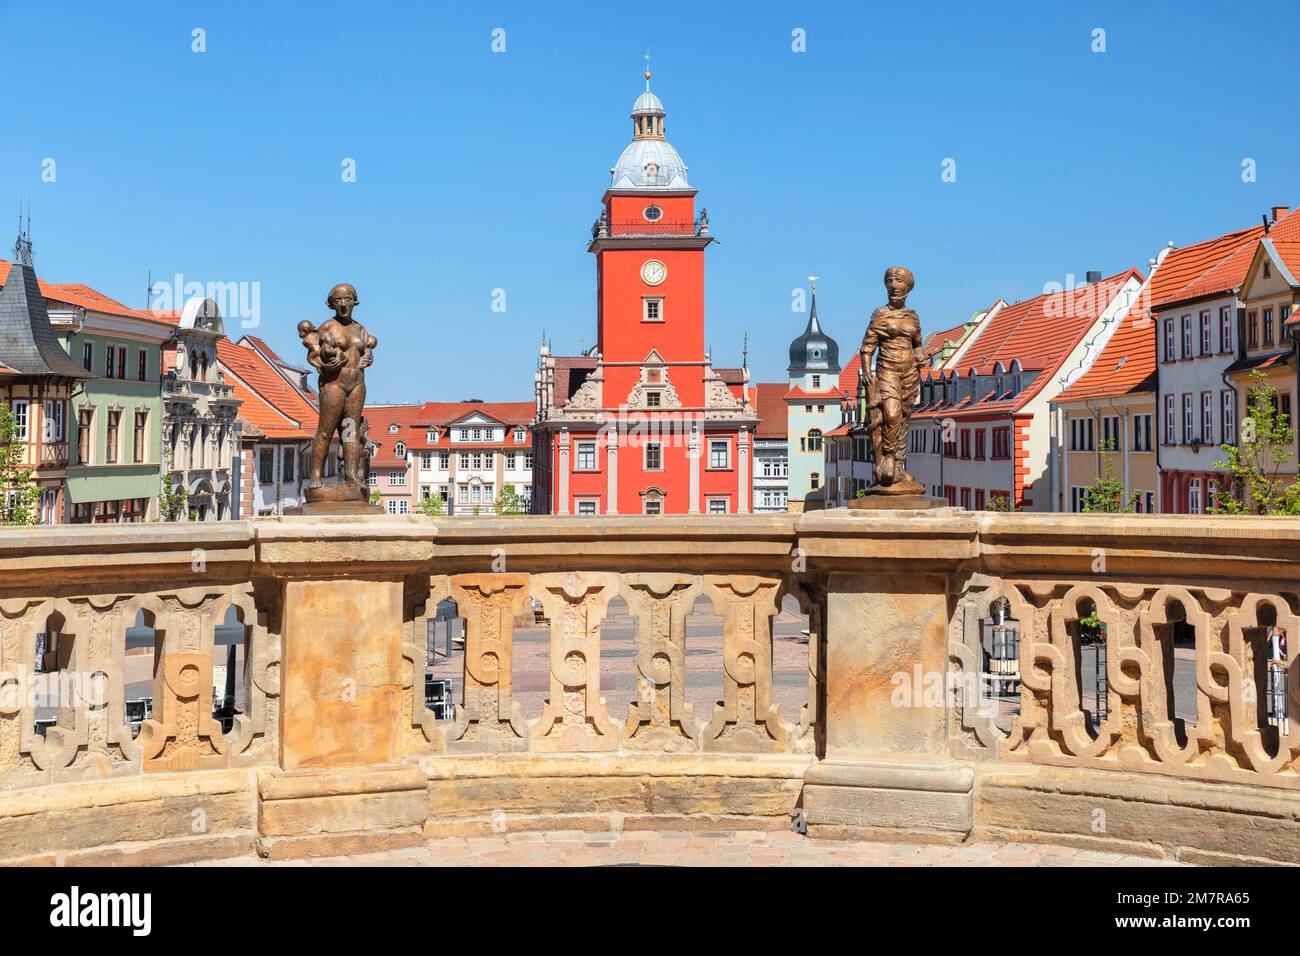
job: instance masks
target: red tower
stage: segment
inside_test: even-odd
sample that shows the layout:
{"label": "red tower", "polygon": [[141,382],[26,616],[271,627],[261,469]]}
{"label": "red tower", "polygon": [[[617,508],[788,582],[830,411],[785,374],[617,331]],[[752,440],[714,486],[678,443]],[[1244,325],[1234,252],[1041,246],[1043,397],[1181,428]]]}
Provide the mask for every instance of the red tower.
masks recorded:
{"label": "red tower", "polygon": [[663,104],[648,86],[632,109],[634,138],[615,164],[588,250],[597,257],[597,345],[582,356],[554,356],[544,342],[536,378],[537,417],[534,422],[534,512],[557,514],[647,514],[746,513],[752,510],[750,440],[757,418],[750,401],[747,368],[714,369],[704,345],[704,251],[711,241],[706,210],[695,214],[695,188],[689,184],[686,165],[665,137]]}

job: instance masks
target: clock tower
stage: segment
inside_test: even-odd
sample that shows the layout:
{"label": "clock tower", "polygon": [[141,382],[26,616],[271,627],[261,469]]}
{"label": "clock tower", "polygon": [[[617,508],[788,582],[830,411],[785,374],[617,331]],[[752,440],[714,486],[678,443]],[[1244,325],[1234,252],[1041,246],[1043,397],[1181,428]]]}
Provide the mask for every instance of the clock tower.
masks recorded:
{"label": "clock tower", "polygon": [[645,90],[635,100],[631,113],[633,139],[616,161],[588,247],[596,262],[596,346],[585,356],[554,356],[544,342],[536,382],[538,415],[534,423],[534,510],[541,513],[593,515],[615,514],[746,513],[751,510],[749,443],[757,418],[751,403],[747,369],[714,369],[704,344],[704,253],[712,242],[706,210],[695,210],[696,188],[689,183],[687,166],[665,136],[665,106],[649,88],[648,70]]}

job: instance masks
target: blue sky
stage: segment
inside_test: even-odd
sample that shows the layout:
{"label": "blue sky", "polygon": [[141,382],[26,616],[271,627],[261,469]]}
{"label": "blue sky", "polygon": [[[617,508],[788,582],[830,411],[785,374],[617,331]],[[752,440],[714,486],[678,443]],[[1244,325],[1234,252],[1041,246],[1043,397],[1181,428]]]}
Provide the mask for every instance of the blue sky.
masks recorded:
{"label": "blue sky", "polygon": [[[324,294],[338,280],[358,286],[360,319],[381,339],[369,387],[371,401],[529,400],[541,330],[565,353],[595,342],[594,258],[584,250],[613,161],[632,136],[628,110],[641,87],[642,49],[652,48],[653,87],[666,104],[668,138],[683,155],[719,242],[708,251],[706,333],[717,365],[737,364],[746,331],[755,381],[783,379],[787,345],[807,319],[791,310],[791,291],[817,273],[819,317],[849,355],[882,293],[880,273],[895,261],[916,271],[913,300],[927,331],[955,325],[1000,296],[1017,301],[1092,269],[1142,268],[1167,240],[1182,245],[1257,222],[1270,205],[1300,203],[1300,135],[1287,107],[1297,84],[1293,46],[1300,20],[1296,3],[876,3],[437,4],[433,3],[0,3],[0,35],[5,36],[6,129],[0,139],[0,200],[31,197],[37,270],[52,281],[84,281],[137,308],[146,305],[146,277],[260,284],[261,334],[290,359],[301,358],[295,323],[325,318]],[[341,182],[343,159],[356,160],[356,183]],[[192,52],[194,28],[206,30],[206,53]],[[1256,182],[1242,182],[1242,159],[1255,160]],[[956,160],[956,182],[940,181],[946,158]],[[505,29],[505,53],[492,52],[493,29]],[[506,312],[492,311],[493,289],[505,289]],[[794,29],[806,31],[806,53],[792,51]],[[1105,53],[1092,52],[1096,28],[1105,30]],[[51,157],[56,181],[41,181]]]}

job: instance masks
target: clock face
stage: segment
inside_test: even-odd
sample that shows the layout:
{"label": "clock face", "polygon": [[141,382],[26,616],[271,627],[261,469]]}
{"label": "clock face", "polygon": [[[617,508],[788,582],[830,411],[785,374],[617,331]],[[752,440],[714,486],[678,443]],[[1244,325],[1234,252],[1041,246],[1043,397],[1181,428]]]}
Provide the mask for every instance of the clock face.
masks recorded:
{"label": "clock face", "polygon": [[666,266],[661,262],[657,260],[647,260],[641,268],[641,277],[646,284],[654,286],[660,284],[665,280],[667,273]]}

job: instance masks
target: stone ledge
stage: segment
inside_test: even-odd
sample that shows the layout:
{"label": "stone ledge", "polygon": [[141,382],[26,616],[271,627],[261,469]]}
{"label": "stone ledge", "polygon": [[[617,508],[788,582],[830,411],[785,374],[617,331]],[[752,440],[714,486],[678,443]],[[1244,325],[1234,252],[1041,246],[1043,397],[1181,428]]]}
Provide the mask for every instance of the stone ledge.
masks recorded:
{"label": "stone ledge", "polygon": [[967,839],[973,824],[972,796],[974,773],[972,766],[945,760],[915,761],[888,759],[836,759],[810,767],[804,778],[803,808],[810,838],[959,843]]}
{"label": "stone ledge", "polygon": [[391,765],[360,768],[282,770],[262,769],[258,775],[257,853],[264,858],[284,859],[384,851],[421,844],[429,804],[426,778],[417,766]]}
{"label": "stone ledge", "polygon": [[34,865],[50,860],[57,865],[151,865],[243,855],[252,844],[255,822],[253,776],[249,771],[207,771],[162,774],[53,785],[0,795],[0,861]]}
{"label": "stone ledge", "polygon": [[1168,776],[1079,769],[983,764],[976,774],[974,835],[1003,840],[1052,843],[1213,864],[1300,864],[1300,794],[1279,789],[1190,781]]}

